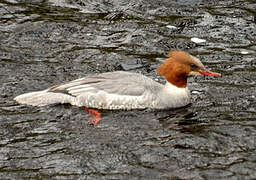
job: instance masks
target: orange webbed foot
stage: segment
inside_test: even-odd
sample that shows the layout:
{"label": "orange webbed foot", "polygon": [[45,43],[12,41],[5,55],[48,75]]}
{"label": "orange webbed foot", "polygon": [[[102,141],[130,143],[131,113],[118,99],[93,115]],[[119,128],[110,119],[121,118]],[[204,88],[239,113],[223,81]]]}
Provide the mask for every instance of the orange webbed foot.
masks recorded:
{"label": "orange webbed foot", "polygon": [[84,106],[82,106],[83,109],[89,112],[89,114],[90,118],[89,118],[88,122],[94,125],[95,126],[99,123],[101,116],[101,114],[96,110],[90,109]]}

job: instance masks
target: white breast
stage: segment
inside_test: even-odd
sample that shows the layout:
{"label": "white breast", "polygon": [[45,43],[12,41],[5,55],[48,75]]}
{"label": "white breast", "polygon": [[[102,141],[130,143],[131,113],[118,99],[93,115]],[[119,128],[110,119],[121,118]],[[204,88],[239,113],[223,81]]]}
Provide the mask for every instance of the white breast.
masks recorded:
{"label": "white breast", "polygon": [[175,86],[168,82],[167,81],[162,91],[160,91],[158,96],[160,100],[158,106],[163,108],[175,108],[184,106],[190,103],[190,93],[188,87],[184,88],[179,88]]}

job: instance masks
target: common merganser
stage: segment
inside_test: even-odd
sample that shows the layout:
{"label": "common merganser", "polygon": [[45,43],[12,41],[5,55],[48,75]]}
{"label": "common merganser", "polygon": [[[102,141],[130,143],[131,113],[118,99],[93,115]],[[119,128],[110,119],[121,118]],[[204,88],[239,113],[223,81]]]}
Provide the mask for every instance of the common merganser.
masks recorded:
{"label": "common merganser", "polygon": [[58,85],[53,86],[47,89],[40,91],[32,92],[20,95],[14,98],[18,103],[36,106],[42,106],[60,103],[69,103],[76,106],[87,108],[106,109],[110,110],[119,109],[129,110],[134,109],[141,109],[148,108],[159,109],[176,108],[185,106],[190,103],[190,93],[187,86],[187,78],[192,75],[220,76],[220,73],[215,73],[205,69],[204,65],[195,57],[183,51],[172,51],[168,54],[169,58],[157,68],[157,72],[161,75],[165,77],[166,81],[165,85],[159,83],[141,74],[121,71],[102,73],[93,75]]}

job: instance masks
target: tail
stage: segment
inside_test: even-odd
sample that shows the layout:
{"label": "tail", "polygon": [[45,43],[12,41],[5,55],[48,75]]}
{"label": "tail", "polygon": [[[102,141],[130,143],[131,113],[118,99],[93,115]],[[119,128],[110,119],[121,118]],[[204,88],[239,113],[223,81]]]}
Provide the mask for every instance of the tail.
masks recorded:
{"label": "tail", "polygon": [[62,104],[67,103],[74,104],[75,99],[76,98],[70,95],[56,92],[50,92],[47,90],[42,90],[44,91],[39,91],[27,93],[20,95],[14,98],[18,103],[23,104],[35,106],[44,106],[52,104]]}

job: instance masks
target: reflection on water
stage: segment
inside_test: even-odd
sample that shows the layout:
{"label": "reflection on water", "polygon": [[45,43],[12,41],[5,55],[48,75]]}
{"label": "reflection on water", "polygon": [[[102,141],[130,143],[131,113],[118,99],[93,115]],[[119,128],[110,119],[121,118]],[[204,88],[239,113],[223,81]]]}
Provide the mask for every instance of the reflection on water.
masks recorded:
{"label": "reflection on water", "polygon": [[[184,1],[91,1],[84,0],[68,1],[27,1],[1,0],[0,5],[0,83],[0,175],[1,179],[217,179],[252,179],[256,177],[255,160],[256,139],[255,84],[256,80],[255,47],[255,6],[252,1],[227,1],[209,2],[188,0]],[[222,78],[198,77],[189,80],[193,103],[189,106],[180,109],[160,111],[101,111],[102,117],[100,124],[95,127],[88,124],[88,114],[80,108],[67,105],[60,105],[36,108],[17,104],[12,99],[17,95],[25,92],[43,89],[52,85],[71,80],[93,73],[120,70],[126,70],[140,72],[154,79],[160,78],[153,69],[163,60],[170,49],[180,49],[188,51],[202,60],[207,67],[222,74]],[[190,41],[194,37],[206,40],[205,42],[197,43]]]}

